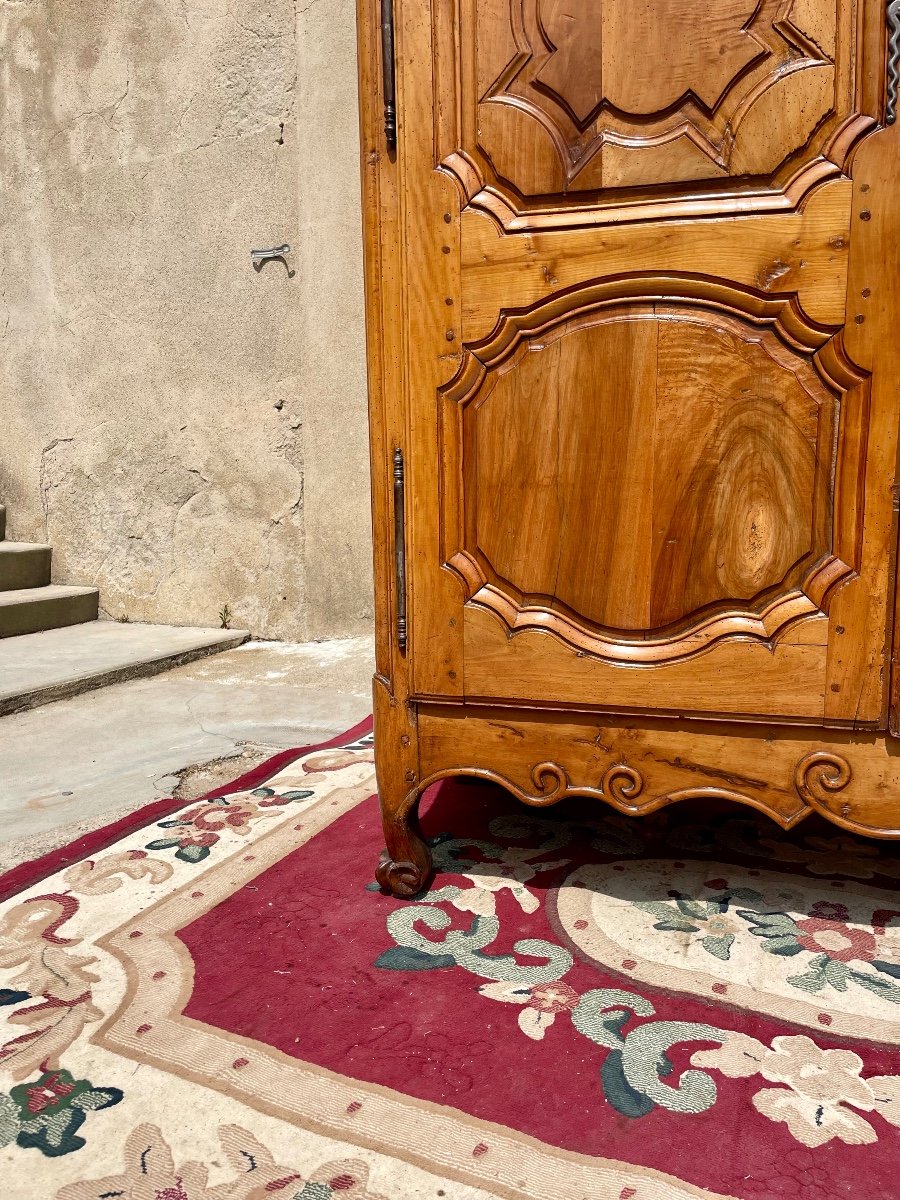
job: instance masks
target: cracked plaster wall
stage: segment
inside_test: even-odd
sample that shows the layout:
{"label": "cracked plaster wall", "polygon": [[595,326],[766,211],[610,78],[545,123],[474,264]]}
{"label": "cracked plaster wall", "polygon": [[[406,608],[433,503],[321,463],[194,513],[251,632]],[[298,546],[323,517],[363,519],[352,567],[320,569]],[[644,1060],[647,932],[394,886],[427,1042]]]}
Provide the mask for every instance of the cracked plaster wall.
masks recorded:
{"label": "cracked plaster wall", "polygon": [[[355,28],[351,0],[0,0],[0,499],[8,505],[9,537],[53,544],[55,582],[99,585],[104,615],[141,621],[210,625],[227,602],[235,623],[259,636],[297,640],[358,634],[369,625],[371,584],[356,108]],[[288,241],[295,249],[292,279],[279,261],[253,271],[248,250]]]}

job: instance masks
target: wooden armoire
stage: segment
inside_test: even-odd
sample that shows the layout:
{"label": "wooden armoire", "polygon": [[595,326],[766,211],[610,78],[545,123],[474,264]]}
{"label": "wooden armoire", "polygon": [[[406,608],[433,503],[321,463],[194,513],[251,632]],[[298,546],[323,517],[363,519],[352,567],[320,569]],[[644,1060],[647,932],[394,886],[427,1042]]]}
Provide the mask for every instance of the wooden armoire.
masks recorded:
{"label": "wooden armoire", "polygon": [[494,780],[531,806],[588,796],[636,816],[686,798],[722,798],[759,809],[788,829],[814,811],[852,832],[900,838],[900,658],[894,654],[900,406],[900,131],[894,122],[900,61],[900,0],[359,0],[359,43],[369,376],[377,590],[376,759],[387,846],[377,878],[396,895],[412,896],[428,882],[431,855],[417,828],[417,801],[430,783],[455,774]]}

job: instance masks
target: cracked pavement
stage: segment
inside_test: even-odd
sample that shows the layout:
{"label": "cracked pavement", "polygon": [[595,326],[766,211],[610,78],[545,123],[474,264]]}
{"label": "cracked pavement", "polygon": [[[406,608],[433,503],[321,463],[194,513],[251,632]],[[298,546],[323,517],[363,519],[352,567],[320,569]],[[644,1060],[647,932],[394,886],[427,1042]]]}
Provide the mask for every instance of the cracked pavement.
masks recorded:
{"label": "cracked pavement", "polygon": [[234,779],[280,749],[325,741],[362,719],[370,710],[370,683],[375,664],[372,638],[354,638],[303,644],[253,642],[146,679],[125,682],[0,719],[0,872],[154,801],[174,796],[189,800]]}

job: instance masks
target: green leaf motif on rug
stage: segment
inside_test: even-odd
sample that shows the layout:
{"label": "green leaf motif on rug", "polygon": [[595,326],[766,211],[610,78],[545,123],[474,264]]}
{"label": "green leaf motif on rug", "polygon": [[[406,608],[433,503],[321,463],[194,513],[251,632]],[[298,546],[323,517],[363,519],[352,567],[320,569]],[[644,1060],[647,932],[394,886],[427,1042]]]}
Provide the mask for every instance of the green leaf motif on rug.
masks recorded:
{"label": "green leaf motif on rug", "polygon": [[722,960],[728,960],[730,956],[730,949],[735,939],[732,934],[721,936],[707,936],[701,939],[701,944],[708,953]]}
{"label": "green leaf motif on rug", "polygon": [[146,849],[166,849],[178,847],[174,856],[183,861],[195,864],[209,856],[210,850],[209,846],[192,843],[182,845],[182,838],[165,838],[155,840],[146,844]]}
{"label": "green leaf motif on rug", "polygon": [[[755,936],[769,940],[780,940],[786,938],[795,939],[800,936],[801,931],[795,920],[789,914],[782,912],[773,912],[769,913],[750,910],[737,910],[737,915],[750,924],[750,932]],[[771,946],[765,947],[771,951]]]}
{"label": "green leaf motif on rug", "polygon": [[[385,925],[395,944],[382,952],[374,964],[383,970],[408,971],[460,968],[485,981],[477,987],[478,996],[518,1007],[518,1025],[525,1037],[541,1042],[558,1020],[568,1017],[577,1032],[602,1050],[597,1066],[603,1097],[621,1115],[635,1121],[657,1109],[687,1115],[705,1114],[718,1102],[718,1087],[710,1069],[733,1079],[758,1076],[780,1088],[762,1087],[751,1103],[767,1120],[787,1122],[792,1137],[809,1147],[859,1135],[861,1119],[847,1105],[879,1110],[893,1124],[900,1125],[889,1104],[900,1103],[900,1085],[892,1076],[853,1081],[837,1051],[822,1050],[804,1036],[774,1038],[771,1047],[742,1034],[702,1022],[660,1019],[647,996],[607,986],[579,994],[564,978],[575,965],[568,948],[543,939],[522,938],[512,944],[512,952],[492,952],[500,939],[502,913],[494,897],[505,893],[526,914],[540,907],[534,893],[524,886],[534,874],[564,866],[566,861],[546,862],[547,848],[528,849],[447,837],[437,846],[437,867],[458,879],[402,904],[389,914]],[[688,892],[672,889],[659,898],[631,899],[627,907],[648,913],[653,930],[677,941],[679,953],[698,950],[724,964],[739,952],[760,951],[782,961],[802,954],[803,969],[785,979],[792,986],[812,994],[831,989],[841,994],[855,986],[900,1004],[900,965],[874,955],[879,948],[874,935],[849,924],[846,905],[817,898],[806,917],[775,909],[762,891],[713,879]],[[834,1075],[836,1092],[828,1101],[828,1133],[813,1120],[807,1129],[806,1060],[813,1069]],[[520,841],[530,834],[518,819],[504,818],[508,825],[490,828],[500,836]],[[559,828],[533,833],[556,851],[568,833]],[[454,927],[460,913],[473,914],[467,927]],[[865,1122],[866,1140],[877,1140]]]}
{"label": "green leaf motif on rug", "polygon": [[16,1141],[21,1126],[18,1106],[10,1095],[0,1093],[0,1149]]}
{"label": "green leaf motif on rug", "polygon": [[427,953],[415,947],[407,946],[394,946],[383,952],[375,961],[375,966],[382,969],[400,971],[423,970],[451,967],[456,966],[456,960],[452,955]]}
{"label": "green leaf motif on rug", "polygon": [[[584,994],[572,1013],[573,1026],[589,1039],[612,1050],[618,1058],[609,1066],[609,1056],[600,1070],[606,1096],[623,1115],[642,1116],[658,1105],[670,1111],[696,1114],[712,1108],[717,1096],[716,1085],[710,1076],[700,1070],[690,1070],[683,1073],[676,1088],[664,1083],[662,1078],[672,1072],[672,1065],[666,1053],[674,1045],[685,1042],[710,1042],[721,1046],[727,1035],[724,1031],[698,1022],[650,1021],[636,1026],[623,1036],[622,1030],[631,1016],[650,1017],[656,1015],[652,1003],[644,997],[615,989],[597,989]],[[613,1090],[606,1090],[607,1078]]]}
{"label": "green leaf motif on rug", "polygon": [[[751,903],[763,901],[762,894],[752,889],[739,887],[721,890],[701,899],[678,892],[671,893],[675,901],[639,901],[634,903],[634,907],[658,918],[652,927],[659,932],[703,935],[698,941],[707,953],[724,961],[729,960],[731,948],[735,940],[735,933],[724,926],[731,903],[735,900]],[[735,915],[744,916],[742,910]]]}
{"label": "green leaf motif on rug", "polygon": [[[533,985],[559,980],[574,963],[571,954],[561,946],[538,939],[524,939],[514,944],[514,953],[548,959],[544,966],[524,966],[511,954],[492,956],[480,953],[497,939],[500,927],[497,916],[475,916],[467,930],[450,929],[451,919],[447,913],[430,905],[420,904],[395,910],[388,918],[387,927],[398,946],[414,949],[429,956],[449,957],[459,966],[480,977],[496,981],[508,981]],[[436,932],[449,929],[442,942],[434,941],[415,929],[417,921]]]}
{"label": "green leaf motif on rug", "polygon": [[0,1006],[12,1006],[31,998],[31,992],[16,989],[0,988]]}
{"label": "green leaf motif on rug", "polygon": [[264,807],[276,804],[284,804],[308,798],[314,794],[313,789],[294,789],[278,794],[274,789],[267,787],[260,787],[249,793],[254,797],[262,799]]}
{"label": "green leaf motif on rug", "polygon": [[624,1075],[621,1050],[611,1051],[601,1066],[600,1076],[605,1096],[621,1115],[634,1119],[648,1115],[655,1107],[654,1103],[643,1093],[631,1087]]}
{"label": "green leaf motif on rug", "polygon": [[0,1096],[0,1146],[15,1141],[21,1148],[37,1148],[47,1157],[57,1157],[78,1150],[86,1144],[85,1139],[76,1135],[86,1118],[87,1113],[111,1107],[123,1099],[123,1091],[114,1087],[96,1087],[86,1079],[76,1080],[67,1069],[43,1072],[38,1079],[11,1087],[9,1094]]}
{"label": "green leaf motif on rug", "polygon": [[334,1190],[326,1183],[315,1181],[307,1181],[299,1192],[295,1193],[292,1200],[332,1200],[335,1194]]}

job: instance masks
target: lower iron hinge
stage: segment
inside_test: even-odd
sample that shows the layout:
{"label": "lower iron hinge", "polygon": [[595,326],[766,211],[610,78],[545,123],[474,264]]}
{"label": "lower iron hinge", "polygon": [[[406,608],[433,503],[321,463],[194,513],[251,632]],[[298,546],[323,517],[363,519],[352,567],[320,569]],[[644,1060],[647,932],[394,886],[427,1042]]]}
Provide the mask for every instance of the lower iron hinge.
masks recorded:
{"label": "lower iron hinge", "polygon": [[405,652],[407,644],[406,562],[405,557],[405,490],[404,459],[402,450],[397,446],[393,454],[394,504],[394,542],[396,605],[396,629],[397,643],[401,652]]}

